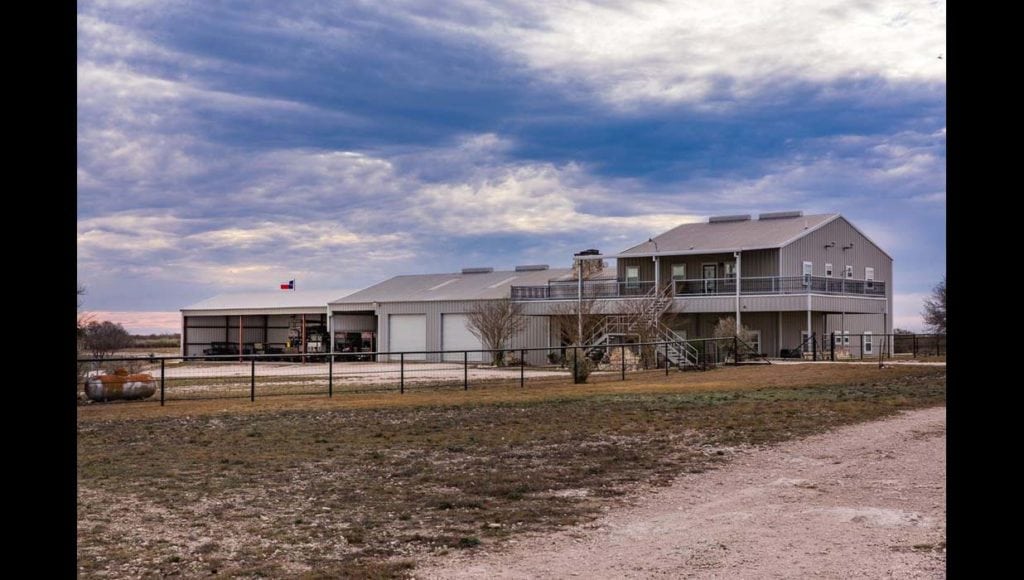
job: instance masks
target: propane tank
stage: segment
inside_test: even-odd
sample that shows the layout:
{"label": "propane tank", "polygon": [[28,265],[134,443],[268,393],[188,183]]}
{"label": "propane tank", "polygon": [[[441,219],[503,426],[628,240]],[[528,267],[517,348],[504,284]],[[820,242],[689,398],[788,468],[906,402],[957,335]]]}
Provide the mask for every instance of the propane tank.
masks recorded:
{"label": "propane tank", "polygon": [[117,369],[113,375],[102,375],[89,378],[85,385],[85,393],[91,401],[101,401],[121,399],[129,400],[138,399],[144,399],[153,395],[157,387],[155,379],[150,374],[130,374],[124,369]]}

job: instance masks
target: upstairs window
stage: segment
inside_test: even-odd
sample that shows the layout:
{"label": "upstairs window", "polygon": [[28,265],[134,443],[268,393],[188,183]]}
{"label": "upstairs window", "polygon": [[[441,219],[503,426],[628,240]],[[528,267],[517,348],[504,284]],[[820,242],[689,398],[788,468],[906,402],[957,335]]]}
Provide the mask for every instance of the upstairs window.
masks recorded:
{"label": "upstairs window", "polygon": [[849,279],[852,279],[854,274],[853,267],[852,265],[846,265],[845,268],[845,277]]}
{"label": "upstairs window", "polygon": [[626,269],[626,286],[629,288],[636,288],[639,284],[639,266],[627,266]]}
{"label": "upstairs window", "polygon": [[866,288],[871,289],[873,288],[874,274],[874,267],[865,267],[865,274]]}
{"label": "upstairs window", "polygon": [[802,265],[803,283],[804,286],[810,286],[811,277],[813,272],[813,263],[809,261],[803,261]]}
{"label": "upstairs window", "polygon": [[725,278],[736,278],[736,262],[728,262],[724,264],[725,270]]}
{"label": "upstairs window", "polygon": [[680,264],[673,264],[671,268],[671,275],[673,280],[682,280],[686,279],[686,266],[685,262]]}
{"label": "upstairs window", "polygon": [[833,275],[833,264],[829,263],[825,263],[825,276],[828,277],[832,277]]}

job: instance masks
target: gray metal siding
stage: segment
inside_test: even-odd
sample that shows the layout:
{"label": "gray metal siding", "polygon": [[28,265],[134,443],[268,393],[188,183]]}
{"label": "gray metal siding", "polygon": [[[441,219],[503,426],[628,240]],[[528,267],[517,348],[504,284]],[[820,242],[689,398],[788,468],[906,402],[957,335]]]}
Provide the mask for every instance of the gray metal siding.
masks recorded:
{"label": "gray metal siding", "polygon": [[[686,279],[702,279],[702,266],[706,263],[716,263],[719,277],[724,277],[724,264],[736,261],[731,253],[708,254],[679,256],[660,256],[659,279],[663,284],[671,278],[673,265],[682,263],[686,264]],[[743,251],[741,258],[741,277],[776,276],[778,271],[778,249],[773,249]],[[638,266],[641,281],[654,281],[654,262],[650,256],[640,258],[620,258],[617,262],[617,278],[625,281],[626,266]]]}
{"label": "gray metal siding", "polygon": [[375,331],[377,326],[377,322],[374,316],[364,314],[354,315],[334,314],[332,320],[332,329],[336,332],[341,332],[345,331],[350,332],[371,331]]}
{"label": "gray metal siding", "polygon": [[[844,218],[840,217],[802,238],[781,249],[782,276],[800,276],[802,272],[802,261],[813,261],[813,274],[817,276],[825,276],[824,264],[828,262],[834,264],[834,277],[842,277],[845,265],[852,265],[854,269],[854,279],[864,279],[864,267],[875,267],[875,280],[887,283],[887,288],[891,288],[892,274],[892,259],[855,229]],[[841,248],[853,242],[853,247],[845,251]],[[825,248],[826,243],[835,242],[835,247]]]}
{"label": "gray metal siding", "polygon": [[[783,276],[801,276],[802,261],[807,260],[813,262],[814,275],[824,275],[824,265],[827,261],[833,264],[835,277],[844,276],[845,265],[853,265],[853,279],[864,279],[865,267],[873,267],[875,271],[875,280],[886,283],[886,321],[884,325],[885,333],[890,333],[892,328],[893,276],[893,260],[880,248],[859,232],[842,216],[783,248],[780,253]],[[825,244],[834,241],[836,246],[825,249]],[[841,248],[853,242],[853,247],[845,251]],[[843,312],[843,308],[833,309],[828,310]]]}
{"label": "gray metal siding", "polygon": [[[836,332],[840,336],[844,330],[850,333],[851,337],[850,344],[847,348],[850,356],[860,357],[860,335],[866,332],[870,332],[874,335],[890,334],[884,329],[888,322],[884,320],[881,314],[829,314],[825,316],[826,320],[824,328],[826,335]],[[881,344],[881,338],[876,336],[874,340],[874,353],[876,355]]]}
{"label": "gray metal siding", "polygon": [[[678,332],[685,331],[687,339],[708,338],[712,337],[714,328],[720,319],[733,316],[734,312],[721,312],[717,313],[689,314],[679,315],[667,320],[667,325]],[[741,317],[741,324],[746,328],[760,332],[761,340],[760,352],[772,356],[777,356],[776,350],[778,349],[777,334],[777,322],[776,313],[744,313]]]}
{"label": "gray metal siding", "polygon": [[[442,314],[450,314],[469,313],[479,301],[468,300],[466,301],[438,301],[383,303],[378,307],[378,344],[383,345],[389,344],[387,321],[389,314],[426,314],[426,350],[431,351],[442,351]],[[522,332],[511,341],[511,348],[546,347],[551,325],[546,317],[529,316],[526,326]],[[535,365],[546,364],[545,353],[533,353],[528,356],[527,363]],[[437,354],[427,355],[428,362],[440,362],[441,356]],[[484,361],[489,362],[489,357],[485,356]]]}

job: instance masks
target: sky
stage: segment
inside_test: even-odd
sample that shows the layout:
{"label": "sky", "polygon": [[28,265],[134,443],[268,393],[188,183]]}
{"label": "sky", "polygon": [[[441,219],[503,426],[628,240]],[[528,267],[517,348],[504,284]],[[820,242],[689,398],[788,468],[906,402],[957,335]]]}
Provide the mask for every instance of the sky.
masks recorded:
{"label": "sky", "polygon": [[782,1],[498,0],[239,2],[79,0],[77,45],[77,281],[86,287],[82,308],[139,333],[178,331],[180,308],[223,292],[273,290],[293,278],[300,289],[358,289],[396,275],[539,263],[568,267],[573,253],[589,247],[616,253],[679,224],[722,214],[791,210],[843,214],[894,257],[894,326],[920,331],[921,302],[946,272],[945,1],[799,0]]}

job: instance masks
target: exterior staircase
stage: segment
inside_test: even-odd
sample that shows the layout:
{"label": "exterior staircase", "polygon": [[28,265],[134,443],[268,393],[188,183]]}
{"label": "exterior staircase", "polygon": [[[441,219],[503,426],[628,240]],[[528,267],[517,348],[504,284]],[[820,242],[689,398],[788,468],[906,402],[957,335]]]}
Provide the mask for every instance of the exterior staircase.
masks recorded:
{"label": "exterior staircase", "polygon": [[604,317],[602,324],[597,327],[586,344],[597,346],[609,344],[613,337],[638,337],[646,334],[652,342],[667,342],[666,346],[657,348],[656,356],[667,357],[669,363],[675,365],[679,368],[697,367],[699,363],[699,352],[683,337],[661,322],[661,317],[673,303],[672,284],[668,283],[663,289],[652,288],[650,292],[638,298],[642,301],[642,309],[634,313],[610,315]]}

